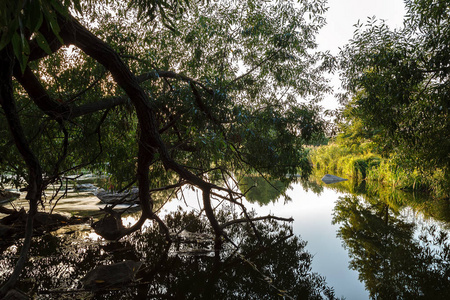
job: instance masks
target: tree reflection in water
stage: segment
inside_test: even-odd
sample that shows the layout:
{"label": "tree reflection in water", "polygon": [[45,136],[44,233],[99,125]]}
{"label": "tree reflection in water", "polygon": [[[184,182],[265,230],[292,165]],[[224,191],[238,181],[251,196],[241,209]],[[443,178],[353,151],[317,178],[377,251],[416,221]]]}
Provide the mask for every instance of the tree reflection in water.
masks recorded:
{"label": "tree reflection in water", "polygon": [[[173,232],[183,233],[191,232],[195,238],[187,239],[180,235],[169,245],[156,228],[151,226],[126,238],[119,242],[101,242],[82,237],[47,235],[35,239],[30,254],[31,259],[22,275],[18,289],[38,298],[43,298],[148,299],[273,299],[283,296],[287,299],[335,299],[333,289],[327,287],[324,278],[310,271],[312,256],[304,250],[306,243],[292,235],[291,225],[272,220],[254,222],[258,235],[250,224],[242,223],[227,227],[229,236],[237,247],[228,242],[224,242],[224,248],[217,257],[210,249],[214,248],[213,240],[206,238],[211,232],[208,223],[193,214],[179,211],[167,216],[167,223]],[[83,291],[80,281],[85,274],[96,266],[130,259],[145,263],[137,275],[137,281],[126,286],[93,292]],[[5,279],[13,267],[18,250],[13,246],[4,251],[0,264],[0,279]],[[229,220],[233,213],[231,209],[219,213],[222,221]]]}
{"label": "tree reflection in water", "polygon": [[353,195],[339,198],[335,208],[333,222],[341,224],[337,235],[342,238],[351,258],[350,267],[359,272],[359,279],[364,282],[372,298],[377,299],[447,299],[450,294],[450,245],[447,232],[437,229],[436,225],[418,224],[400,218],[399,212],[382,201],[374,199],[364,199]]}
{"label": "tree reflection in water", "polygon": [[262,205],[266,205],[270,203],[270,202],[274,202],[282,196],[284,196],[286,200],[289,200],[286,194],[290,181],[283,182],[279,180],[273,180],[265,178],[261,176],[244,176],[239,179],[239,187],[241,191],[245,193],[245,196],[248,201],[252,203],[256,202]]}

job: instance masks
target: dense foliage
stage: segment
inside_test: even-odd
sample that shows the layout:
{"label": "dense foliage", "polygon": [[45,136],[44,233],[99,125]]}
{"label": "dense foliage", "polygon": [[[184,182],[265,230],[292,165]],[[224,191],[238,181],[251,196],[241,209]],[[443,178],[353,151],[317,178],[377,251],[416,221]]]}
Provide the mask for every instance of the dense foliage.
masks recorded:
{"label": "dense foliage", "polygon": [[315,35],[324,24],[325,1],[173,1],[163,0],[101,1],[55,0],[27,1],[1,1],[0,46],[0,168],[1,184],[10,183],[27,187],[27,198],[30,202],[26,236],[18,267],[0,293],[14,284],[25,261],[25,254],[30,245],[33,220],[44,191],[49,185],[62,183],[65,176],[87,170],[105,172],[112,178],[107,187],[117,189],[138,185],[142,215],[137,223],[116,233],[118,239],[140,228],[147,218],[156,221],[168,238],[168,228],[153,210],[155,195],[160,191],[174,190],[186,184],[196,186],[202,191],[204,211],[215,233],[218,246],[226,233],[213,212],[212,196],[235,203],[243,196],[227,185],[234,171],[257,172],[285,180],[286,174],[306,176],[311,170],[303,146],[320,134],[324,126],[315,103],[328,89],[321,74],[332,66],[332,61],[327,54],[315,52]]}
{"label": "dense foliage", "polygon": [[438,168],[448,172],[450,164],[450,128],[449,115],[450,93],[449,86],[450,58],[449,52],[450,38],[450,2],[446,0],[442,1],[426,0],[405,0],[407,12],[402,29],[390,30],[386,24],[373,19],[366,25],[357,24],[353,40],[341,51],[342,80],[348,92],[342,99],[347,106],[347,122],[351,123],[350,127],[358,130],[360,136],[370,137],[378,146],[382,153],[390,153],[395,152],[399,163],[410,169],[433,170]]}
{"label": "dense foliage", "polygon": [[448,111],[450,102],[449,83],[450,58],[449,54],[450,33],[448,24],[450,7],[448,1],[405,1],[408,13],[405,17],[403,28],[392,30],[383,22],[372,18],[365,24],[358,23],[352,40],[340,52],[340,64],[342,83],[347,92],[341,95],[343,107],[337,115],[336,122],[340,132],[335,139],[333,144],[312,151],[311,159],[315,167],[342,174],[348,177],[377,181],[397,188],[427,191],[437,198],[447,198],[450,193],[450,126]]}
{"label": "dense foliage", "polygon": [[[321,14],[325,9],[322,3],[308,3],[298,6],[286,1],[271,4],[247,2],[190,3],[177,18],[143,11],[142,5],[151,5],[153,1],[133,1],[129,3],[92,1],[78,5],[78,1],[73,2],[82,23],[111,46],[141,82],[141,86],[151,98],[162,139],[172,158],[200,172],[225,165],[229,168],[241,168],[243,163],[261,171],[284,177],[285,173],[295,174],[298,166],[307,171],[309,167],[301,146],[324,128],[316,107],[311,104],[298,104],[299,97],[316,101],[327,88],[320,73],[328,65],[320,63],[326,56],[308,51],[315,47],[314,35],[325,22]],[[25,133],[43,168],[43,172],[49,176],[61,175],[75,166],[104,170],[110,173],[118,184],[134,181],[134,166],[137,156],[138,118],[130,101],[116,84],[108,69],[76,47],[64,47],[55,52],[51,51],[51,46],[62,39],[61,28],[56,30],[58,13],[64,12],[57,1],[45,1],[40,9],[31,6],[19,15],[20,24],[11,41],[17,59],[27,65],[37,78],[51,101],[71,110],[72,115],[59,124],[42,106],[34,105],[26,92],[15,86],[17,105]],[[2,117],[1,171],[26,180],[27,171],[12,143],[6,119]],[[23,32],[29,32],[20,43],[23,47],[30,47],[44,35],[40,32],[48,20],[56,40],[38,45],[52,54],[36,60],[33,52],[16,50],[15,36]],[[156,178],[163,178],[167,175],[155,159],[152,169]]]}

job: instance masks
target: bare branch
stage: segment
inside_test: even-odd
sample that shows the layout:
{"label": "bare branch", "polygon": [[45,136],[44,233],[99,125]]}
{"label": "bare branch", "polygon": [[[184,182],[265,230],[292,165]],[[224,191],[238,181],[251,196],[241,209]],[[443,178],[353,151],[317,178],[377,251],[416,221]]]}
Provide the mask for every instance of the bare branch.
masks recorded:
{"label": "bare branch", "polygon": [[260,67],[265,63],[271,59],[276,55],[276,54],[275,50],[274,52],[262,60],[252,68],[248,70],[248,71],[232,80],[229,84],[230,85],[243,78],[247,76]]}
{"label": "bare branch", "polygon": [[276,220],[288,222],[292,222],[295,220],[292,218],[284,218],[270,215],[266,215],[268,216],[264,216],[255,218],[244,218],[232,220],[221,225],[222,229],[235,224],[246,223],[250,223],[255,221],[268,220]]}

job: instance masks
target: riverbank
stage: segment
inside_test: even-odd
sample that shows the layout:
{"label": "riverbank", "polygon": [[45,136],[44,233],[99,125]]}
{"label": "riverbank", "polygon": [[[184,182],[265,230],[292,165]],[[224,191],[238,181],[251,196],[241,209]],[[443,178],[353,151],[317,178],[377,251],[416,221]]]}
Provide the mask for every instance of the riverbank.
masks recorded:
{"label": "riverbank", "polygon": [[386,186],[390,186],[396,189],[427,193],[433,198],[442,199],[449,199],[450,195],[450,175],[442,170],[437,169],[432,172],[427,172],[416,170],[410,171],[402,167],[395,163],[396,159],[394,154],[387,158],[372,152],[373,145],[370,143],[365,143],[351,147],[333,143],[328,145],[311,148],[309,155],[313,168],[322,172],[335,174],[344,177],[353,179],[357,181],[363,179],[367,181],[371,181]]}

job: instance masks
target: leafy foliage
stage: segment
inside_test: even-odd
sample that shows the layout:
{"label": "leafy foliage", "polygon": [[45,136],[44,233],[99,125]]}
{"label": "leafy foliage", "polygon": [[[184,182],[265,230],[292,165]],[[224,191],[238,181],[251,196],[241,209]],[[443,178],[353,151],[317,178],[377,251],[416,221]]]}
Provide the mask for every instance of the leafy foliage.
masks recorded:
{"label": "leafy foliage", "polygon": [[[234,3],[218,2],[206,4],[173,3],[186,9],[182,18],[169,18],[176,30],[161,25],[160,21],[170,17],[154,13],[169,4],[150,1],[144,5],[138,1],[126,3],[91,1],[89,13],[80,10],[81,21],[116,49],[136,74],[148,74],[142,85],[152,95],[161,127],[172,124],[161,134],[172,156],[193,168],[205,170],[217,167],[243,168],[243,162],[260,171],[283,177],[286,173],[295,174],[300,166],[307,175],[309,168],[302,145],[324,129],[318,108],[311,104],[297,104],[298,97],[305,97],[315,101],[327,88],[319,74],[327,66],[318,64],[327,55],[310,53],[309,49],[315,48],[314,35],[325,22],[320,14],[325,10],[322,2],[307,3],[299,7],[288,1],[274,4],[246,2]],[[80,165],[110,173],[118,186],[133,181],[137,150],[135,142],[138,120],[130,104],[82,116],[76,121],[63,124],[67,134],[65,143],[58,123],[44,115],[24,97],[20,108],[27,136],[34,137],[32,145],[48,175],[55,172],[55,165],[65,152],[70,153],[58,167],[59,172]],[[52,98],[65,104],[88,105],[110,98],[124,96],[122,91],[115,86],[107,70],[77,48],[62,49],[39,61],[30,62],[27,66],[39,71],[42,85]],[[16,154],[13,148],[2,147],[2,170],[11,172],[8,162],[17,169]],[[161,184],[172,178],[155,160],[151,175],[155,178],[166,178]],[[152,8],[158,6],[149,19],[143,17],[144,10]],[[2,145],[9,144],[9,134],[4,133]],[[193,78],[201,82],[201,86],[188,83]],[[161,77],[170,72],[171,77]]]}
{"label": "leafy foliage", "polygon": [[[448,171],[450,164],[449,145],[450,137],[450,127],[448,111],[450,101],[449,94],[449,78],[450,64],[449,47],[450,41],[449,18],[450,10],[448,1],[412,1],[405,1],[408,10],[403,29],[391,31],[383,22],[378,22],[374,19],[370,20],[367,25],[357,24],[354,38],[341,52],[342,79],[349,93],[343,99],[351,108],[351,112],[354,118],[349,120],[355,126],[360,121],[362,131],[369,134],[385,153],[394,152],[401,157],[400,161],[405,167],[429,170],[440,168]],[[348,97],[354,99],[348,103]]]}
{"label": "leafy foliage", "polygon": [[28,185],[27,198],[30,204],[25,239],[18,264],[10,278],[0,289],[0,298],[15,285],[24,266],[32,238],[33,220],[44,191],[50,184],[63,182],[64,176],[85,171],[106,173],[110,177],[109,188],[120,189],[135,185],[139,186],[139,201],[142,212],[138,221],[130,227],[122,227],[107,238],[119,239],[139,229],[148,218],[154,220],[170,240],[169,228],[154,210],[155,192],[162,191],[169,193],[186,184],[196,186],[202,191],[204,212],[214,230],[217,249],[226,234],[211,205],[211,196],[220,197],[233,203],[243,196],[227,184],[235,171],[264,174],[286,181],[286,174],[307,176],[311,170],[303,146],[322,134],[325,122],[318,116],[319,110],[315,103],[328,88],[322,73],[333,66],[329,54],[316,52],[315,35],[324,24],[325,1],[278,1],[274,2],[246,1],[142,0],[123,1],[103,0],[74,1],[43,0],[39,1],[2,1],[0,15],[5,15],[0,24],[0,103],[2,110],[0,117],[0,166],[1,182]]}
{"label": "leafy foliage", "polygon": [[19,1],[3,1],[0,4],[0,13],[2,17],[0,20],[0,50],[4,48],[8,45],[12,46],[15,55],[23,71],[26,66],[30,52],[30,39],[34,34],[34,42],[46,52],[51,53],[49,43],[39,30],[43,25],[48,26],[55,35],[62,41],[59,35],[61,29],[57,20],[57,15],[59,14],[67,16],[70,8],[74,8],[76,11],[81,12],[80,0],[64,0],[64,2],[56,0],[51,0],[33,1],[21,0]]}
{"label": "leafy foliage", "polygon": [[375,143],[369,140],[364,142],[358,143],[351,139],[343,137],[339,134],[337,142],[324,146],[313,148],[309,153],[309,158],[312,163],[316,173],[321,173],[322,177],[324,172],[338,174],[346,178],[350,178],[357,182],[362,179],[372,184],[379,184],[390,187],[390,194],[395,192],[391,189],[425,192],[436,200],[441,199],[448,199],[450,192],[449,175],[442,170],[435,170],[427,172],[420,171],[419,169],[412,170],[401,166],[397,163],[401,158],[397,157],[395,153],[391,153],[388,157],[384,157],[379,154]]}

